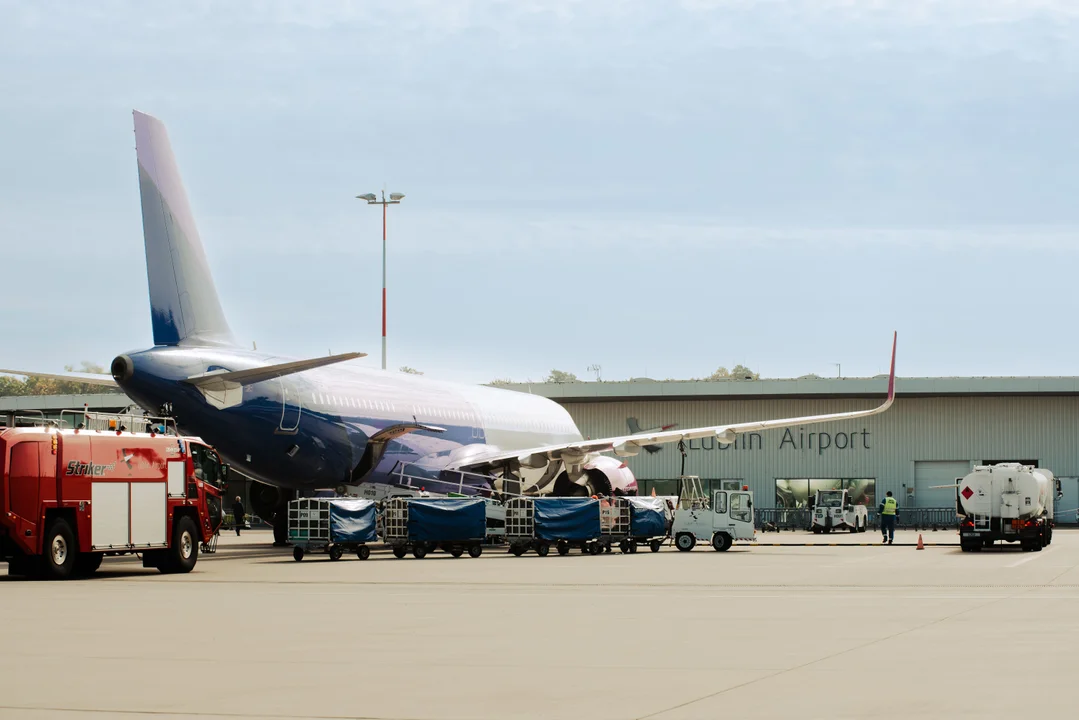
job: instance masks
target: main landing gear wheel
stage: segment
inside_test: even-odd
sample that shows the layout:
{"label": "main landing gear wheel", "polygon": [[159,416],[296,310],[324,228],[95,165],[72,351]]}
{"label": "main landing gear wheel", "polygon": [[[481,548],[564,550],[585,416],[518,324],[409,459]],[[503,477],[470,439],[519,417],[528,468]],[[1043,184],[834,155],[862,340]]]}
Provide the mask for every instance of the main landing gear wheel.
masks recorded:
{"label": "main landing gear wheel", "polygon": [[298,546],[293,548],[293,557],[295,561],[302,561],[305,553],[304,548]]}
{"label": "main landing gear wheel", "polygon": [[676,546],[679,551],[689,551],[693,549],[696,543],[695,537],[689,533],[681,533],[676,538]]}
{"label": "main landing gear wheel", "polygon": [[367,560],[370,556],[371,552],[370,548],[364,545],[365,546],[360,546],[357,550],[357,555],[358,559],[363,560]]}
{"label": "main landing gear wheel", "polygon": [[471,558],[477,558],[481,556],[482,552],[482,547],[478,545],[474,545],[468,548],[468,553]]}

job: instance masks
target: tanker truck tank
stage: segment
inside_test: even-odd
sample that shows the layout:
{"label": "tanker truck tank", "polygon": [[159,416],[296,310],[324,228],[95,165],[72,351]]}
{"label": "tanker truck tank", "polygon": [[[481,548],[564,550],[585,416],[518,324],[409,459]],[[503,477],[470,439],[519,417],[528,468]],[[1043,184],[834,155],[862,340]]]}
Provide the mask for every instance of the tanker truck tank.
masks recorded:
{"label": "tanker truck tank", "polygon": [[960,518],[960,538],[963,551],[975,551],[1000,541],[1019,542],[1025,551],[1039,551],[1051,542],[1053,523],[1053,501],[1059,490],[1059,484],[1050,470],[1012,463],[1003,463],[990,466],[977,466],[970,474],[957,480],[956,491],[957,513]]}

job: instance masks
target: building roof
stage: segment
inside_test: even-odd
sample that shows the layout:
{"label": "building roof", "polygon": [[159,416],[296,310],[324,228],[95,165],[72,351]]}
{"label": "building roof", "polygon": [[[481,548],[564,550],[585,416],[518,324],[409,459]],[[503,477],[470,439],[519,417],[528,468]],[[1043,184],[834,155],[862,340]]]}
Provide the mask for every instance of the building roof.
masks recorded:
{"label": "building roof", "polygon": [[[887,389],[887,375],[870,378],[814,378],[702,381],[659,381],[644,379],[610,382],[541,383],[515,383],[499,387],[537,394],[559,401],[578,402],[595,402],[657,398],[672,399],[850,397],[884,397]],[[949,396],[1056,395],[1079,395],[1079,377],[912,377],[896,379],[896,396],[944,397]]]}

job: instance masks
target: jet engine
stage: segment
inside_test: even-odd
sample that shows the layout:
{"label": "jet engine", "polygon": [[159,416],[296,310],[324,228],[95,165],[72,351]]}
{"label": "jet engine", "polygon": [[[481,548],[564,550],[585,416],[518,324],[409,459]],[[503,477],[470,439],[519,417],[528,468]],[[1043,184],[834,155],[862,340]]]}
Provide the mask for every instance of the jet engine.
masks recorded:
{"label": "jet engine", "polygon": [[604,455],[598,455],[580,467],[581,471],[576,482],[564,471],[556,479],[553,494],[557,496],[624,495],[637,495],[638,490],[636,478],[627,465],[616,458]]}

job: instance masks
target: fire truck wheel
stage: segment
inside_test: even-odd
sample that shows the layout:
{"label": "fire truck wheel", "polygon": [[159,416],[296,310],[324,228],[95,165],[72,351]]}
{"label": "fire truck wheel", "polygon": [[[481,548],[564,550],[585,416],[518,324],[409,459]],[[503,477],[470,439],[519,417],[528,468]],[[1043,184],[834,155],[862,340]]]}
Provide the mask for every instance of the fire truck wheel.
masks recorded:
{"label": "fire truck wheel", "polygon": [[695,537],[690,533],[681,533],[675,537],[676,546],[679,551],[689,551],[694,548],[696,541]]}
{"label": "fire truck wheel", "polygon": [[74,571],[76,575],[86,577],[95,573],[99,568],[102,562],[103,554],[99,553],[80,553],[77,557]]}
{"label": "fire truck wheel", "polygon": [[357,550],[357,555],[360,560],[367,560],[370,556],[371,551],[369,547],[362,545]]}
{"label": "fire truck wheel", "polygon": [[187,573],[196,565],[198,554],[198,542],[197,529],[193,520],[187,516],[181,516],[174,525],[173,541],[167,552],[161,571],[167,573]]}
{"label": "fire truck wheel", "polygon": [[336,561],[340,560],[343,555],[344,551],[342,547],[338,545],[332,545],[329,551],[329,555],[332,561]]}
{"label": "fire truck wheel", "polygon": [[650,543],[650,548],[651,552],[656,553],[660,551],[662,544],[660,540],[652,540]]}
{"label": "fire truck wheel", "polygon": [[303,547],[295,546],[293,552],[293,557],[295,561],[302,561],[304,557],[305,551]]}
{"label": "fire truck wheel", "polygon": [[395,546],[392,551],[395,558],[399,559],[403,559],[406,554],[406,549],[401,546]]}
{"label": "fire truck wheel", "polygon": [[49,579],[66,579],[73,574],[77,556],[74,545],[74,537],[70,527],[64,519],[57,519],[49,527],[44,538],[42,564],[45,576]]}

